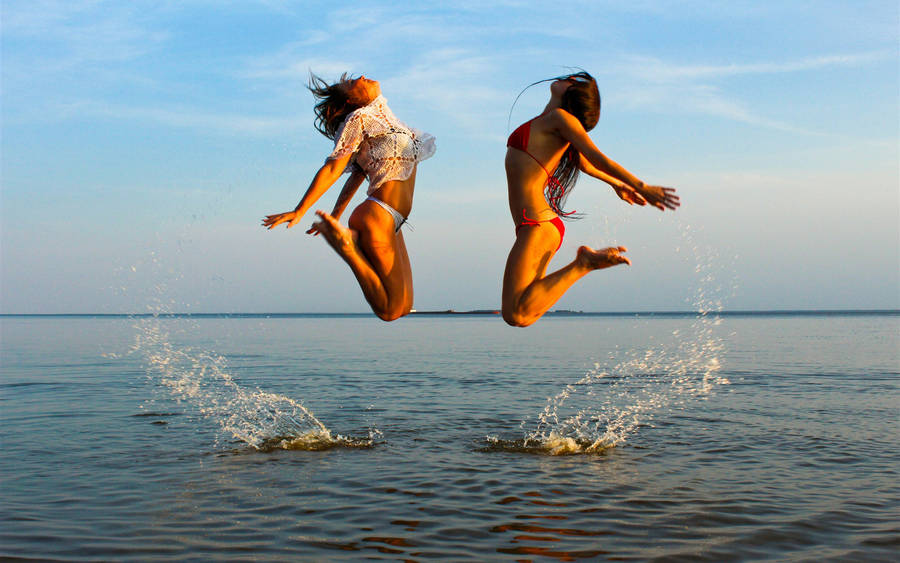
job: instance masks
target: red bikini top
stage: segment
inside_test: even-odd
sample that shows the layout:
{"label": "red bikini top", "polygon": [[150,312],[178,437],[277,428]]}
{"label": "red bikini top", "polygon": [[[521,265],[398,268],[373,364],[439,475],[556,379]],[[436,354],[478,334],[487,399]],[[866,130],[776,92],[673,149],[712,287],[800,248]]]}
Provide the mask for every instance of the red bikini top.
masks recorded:
{"label": "red bikini top", "polygon": [[550,173],[542,163],[533,155],[527,149],[530,136],[530,129],[531,123],[534,119],[527,121],[518,127],[509,137],[507,143],[507,147],[511,147],[522,151],[529,155],[545,172],[548,178],[548,183],[552,183],[554,179]]}
{"label": "red bikini top", "polygon": [[530,135],[530,127],[532,119],[522,124],[515,130],[512,133],[509,137],[507,142],[507,146],[521,150],[527,153],[527,148]]}

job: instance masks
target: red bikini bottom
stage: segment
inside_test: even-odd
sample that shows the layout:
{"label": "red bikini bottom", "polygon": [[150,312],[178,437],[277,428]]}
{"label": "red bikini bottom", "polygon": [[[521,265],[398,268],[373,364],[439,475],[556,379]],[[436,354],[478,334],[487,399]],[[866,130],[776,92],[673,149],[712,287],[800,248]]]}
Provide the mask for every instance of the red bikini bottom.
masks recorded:
{"label": "red bikini bottom", "polygon": [[535,226],[548,221],[556,227],[560,235],[560,241],[556,251],[561,247],[565,232],[565,228],[561,219],[557,216],[552,219],[539,221],[528,218],[523,209],[523,221],[516,226],[515,233],[518,234],[519,230],[524,226]]}

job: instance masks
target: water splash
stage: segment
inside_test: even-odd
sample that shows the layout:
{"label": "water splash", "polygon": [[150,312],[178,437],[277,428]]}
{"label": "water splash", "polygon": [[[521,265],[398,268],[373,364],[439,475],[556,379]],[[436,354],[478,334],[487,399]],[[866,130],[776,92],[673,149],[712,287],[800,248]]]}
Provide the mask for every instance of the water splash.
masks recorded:
{"label": "water splash", "polygon": [[[173,297],[172,285],[182,279],[182,274],[164,266],[166,261],[155,252],[151,252],[147,258],[119,271],[124,274],[140,276],[141,284],[122,282],[118,290],[124,293],[131,289],[132,297],[144,303],[147,316],[134,317],[135,341],[127,355],[142,355],[148,375],[157,389],[165,392],[166,399],[173,399],[189,412],[198,414],[215,425],[217,445],[223,437],[242,442],[257,450],[268,451],[279,449],[321,450],[339,447],[363,448],[373,446],[382,433],[372,427],[366,437],[349,437],[333,433],[303,404],[293,399],[257,388],[239,385],[230,372],[226,358],[214,352],[175,344],[179,339],[168,330],[180,324],[187,324],[190,332],[201,332],[196,321],[188,318],[173,318],[173,311],[191,307]],[[106,354],[113,358],[119,354]]]}
{"label": "water splash", "polygon": [[671,343],[641,350],[634,350],[617,362],[611,357],[612,368],[605,368],[598,363],[580,379],[566,386],[554,396],[548,398],[545,406],[529,430],[527,419],[522,425],[526,435],[520,440],[503,441],[496,437],[487,438],[491,447],[554,455],[600,453],[623,443],[641,427],[650,423],[655,416],[686,405],[689,401],[708,397],[716,386],[730,383],[718,373],[721,367],[719,358],[724,350],[723,338],[717,334],[723,319],[715,313],[722,310],[723,285],[718,284],[714,271],[722,266],[715,253],[708,250],[701,252],[693,242],[691,227],[682,227],[682,237],[694,256],[697,287],[689,304],[698,314],[686,331],[673,330]]}
{"label": "water splash", "polygon": [[[188,323],[195,332],[200,332],[195,321],[181,318],[177,321],[170,317],[177,311],[191,311],[203,300],[193,303],[186,297],[184,272],[191,271],[188,249],[207,215],[216,215],[225,203],[221,198],[210,200],[204,196],[201,204],[185,203],[186,217],[177,217],[164,230],[168,235],[156,234],[153,249],[144,256],[115,268],[116,282],[110,289],[120,298],[131,304],[141,303],[149,317],[134,317],[135,342],[127,354],[143,355],[147,372],[156,388],[165,392],[165,399],[174,399],[190,413],[197,413],[217,428],[217,443],[224,437],[243,442],[257,450],[290,449],[320,450],[338,447],[372,447],[382,434],[372,427],[366,437],[348,437],[333,433],[311,411],[298,401],[260,389],[239,385],[231,374],[225,357],[214,352],[173,344],[178,341],[167,329],[177,322]],[[223,197],[230,197],[232,188],[216,190]],[[108,357],[116,357],[120,354],[104,354]]]}
{"label": "water splash", "polygon": [[561,435],[552,429],[548,434],[539,440],[527,439],[506,440],[495,436],[490,436],[486,438],[487,445],[481,448],[480,451],[487,452],[497,451],[557,456],[583,454],[603,455],[611,450],[614,446],[595,445],[594,441]]}
{"label": "water splash", "polygon": [[353,438],[334,434],[307,408],[298,401],[257,388],[241,387],[229,372],[226,358],[211,352],[173,345],[169,332],[164,327],[164,319],[150,317],[137,319],[137,335],[134,350],[143,353],[148,372],[178,403],[187,405],[218,426],[220,433],[243,442],[258,450],[291,449],[320,450],[336,447],[371,447],[378,434],[377,430],[370,431],[370,436],[363,438]]}

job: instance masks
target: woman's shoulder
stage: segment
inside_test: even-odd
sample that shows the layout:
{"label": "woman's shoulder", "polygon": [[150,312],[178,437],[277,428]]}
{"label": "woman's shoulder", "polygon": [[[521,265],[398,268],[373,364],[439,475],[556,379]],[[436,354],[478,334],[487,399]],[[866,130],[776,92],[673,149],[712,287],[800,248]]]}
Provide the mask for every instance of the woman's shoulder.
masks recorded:
{"label": "woman's shoulder", "polygon": [[578,120],[572,114],[561,108],[556,108],[548,110],[530,121],[532,131],[540,135],[549,134],[555,136],[562,134],[567,130],[571,130],[575,124],[579,124]]}
{"label": "woman's shoulder", "polygon": [[531,119],[529,123],[533,124],[542,129],[550,130],[557,129],[571,123],[573,119],[577,123],[577,119],[572,114],[561,108],[553,108]]}
{"label": "woman's shoulder", "polygon": [[555,108],[545,113],[545,118],[544,125],[546,129],[560,135],[564,138],[569,139],[571,135],[576,135],[585,133],[584,127],[578,119],[574,115],[562,108]]}
{"label": "woman's shoulder", "polygon": [[544,117],[550,122],[570,122],[573,120],[577,121],[577,118],[572,114],[566,110],[562,108],[553,108],[544,114],[543,118]]}

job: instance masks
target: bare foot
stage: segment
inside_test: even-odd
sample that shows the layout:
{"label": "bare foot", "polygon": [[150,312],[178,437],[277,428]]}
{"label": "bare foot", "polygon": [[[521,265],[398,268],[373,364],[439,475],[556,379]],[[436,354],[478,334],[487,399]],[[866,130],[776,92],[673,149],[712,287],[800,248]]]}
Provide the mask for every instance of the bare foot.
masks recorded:
{"label": "bare foot", "polygon": [[590,270],[601,269],[623,264],[631,264],[630,260],[620,253],[628,251],[624,246],[606,248],[598,250],[594,250],[587,246],[580,246],[577,252],[577,259],[581,265]]}
{"label": "bare foot", "polygon": [[313,225],[317,231],[323,235],[329,244],[338,254],[345,255],[353,249],[354,245],[354,239],[351,230],[343,226],[333,217],[322,211],[316,211],[316,215],[322,219]]}

